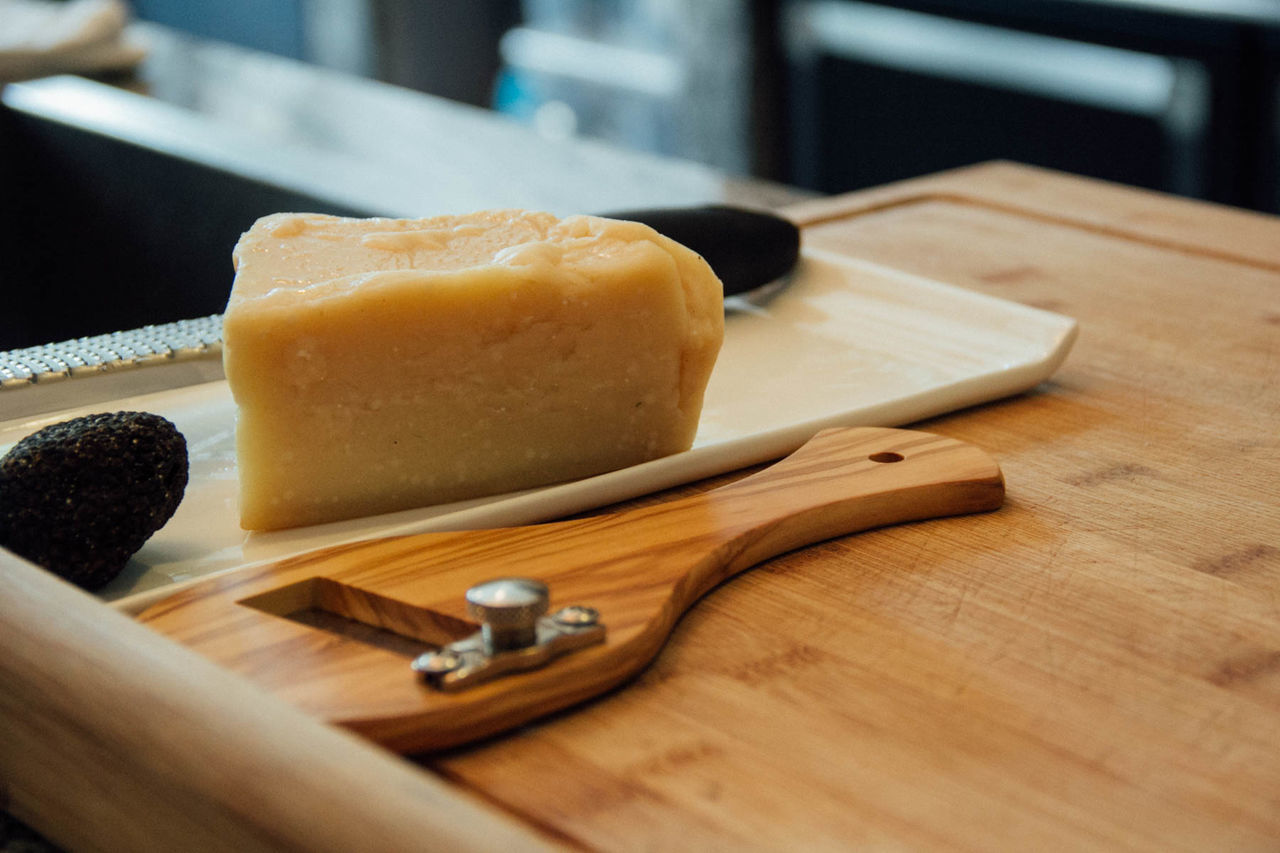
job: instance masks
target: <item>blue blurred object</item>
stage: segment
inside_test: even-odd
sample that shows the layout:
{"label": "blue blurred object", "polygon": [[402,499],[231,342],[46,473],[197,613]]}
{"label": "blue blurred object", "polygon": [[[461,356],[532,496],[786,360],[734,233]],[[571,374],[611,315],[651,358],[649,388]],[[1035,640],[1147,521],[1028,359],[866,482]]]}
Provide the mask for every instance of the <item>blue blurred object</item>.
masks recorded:
{"label": "blue blurred object", "polygon": [[523,0],[523,24],[506,32],[498,45],[502,64],[492,105],[497,110],[529,124],[551,139],[579,135],[638,150],[698,161],[734,175],[750,172],[750,32],[747,5],[740,0],[702,0],[694,5],[665,0]]}
{"label": "blue blurred object", "polygon": [[136,17],[173,27],[189,33],[298,59],[305,59],[304,15],[303,0],[220,0],[210,3],[193,0],[131,0]]}

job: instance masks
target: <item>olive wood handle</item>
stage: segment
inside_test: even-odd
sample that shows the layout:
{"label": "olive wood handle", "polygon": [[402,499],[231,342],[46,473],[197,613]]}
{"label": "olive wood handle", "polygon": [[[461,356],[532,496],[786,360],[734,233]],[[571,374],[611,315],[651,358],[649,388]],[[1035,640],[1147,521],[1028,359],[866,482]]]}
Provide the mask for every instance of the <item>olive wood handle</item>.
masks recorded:
{"label": "olive wood handle", "polygon": [[[880,428],[847,428],[824,431],[779,463],[727,486],[678,500],[600,516],[526,527],[405,536],[330,548],[216,578],[184,590],[144,611],[138,618],[324,720],[338,723],[402,753],[435,750],[492,734],[592,697],[630,678],[656,656],[681,614],[717,584],[774,555],[836,536],[907,521],[995,509],[1003,500],[1003,477],[996,462],[971,445],[923,432]],[[436,647],[477,630],[465,609],[464,594],[473,585],[500,576],[528,576],[549,585],[552,609],[576,603],[596,608],[608,631],[605,642],[555,659],[540,669],[512,675],[457,692],[439,692],[414,679],[407,663],[412,654],[384,641],[389,636]],[[316,612],[352,621],[365,636],[317,630]]]}

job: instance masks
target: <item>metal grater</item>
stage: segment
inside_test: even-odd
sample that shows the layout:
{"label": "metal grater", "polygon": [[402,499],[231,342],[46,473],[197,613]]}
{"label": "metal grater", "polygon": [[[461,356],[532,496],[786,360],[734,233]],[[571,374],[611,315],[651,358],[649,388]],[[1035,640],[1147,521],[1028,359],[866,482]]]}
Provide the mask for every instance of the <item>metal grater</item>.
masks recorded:
{"label": "metal grater", "polygon": [[222,315],[215,315],[31,347],[0,352],[0,393],[53,382],[99,375],[103,373],[197,359],[220,359],[222,350],[221,333]]}
{"label": "metal grater", "polygon": [[[221,315],[209,316],[21,349],[0,352],[0,420],[12,424],[34,417],[44,418],[53,413],[126,401],[139,396],[223,379],[222,362]],[[164,404],[135,400],[127,405],[152,406]]]}

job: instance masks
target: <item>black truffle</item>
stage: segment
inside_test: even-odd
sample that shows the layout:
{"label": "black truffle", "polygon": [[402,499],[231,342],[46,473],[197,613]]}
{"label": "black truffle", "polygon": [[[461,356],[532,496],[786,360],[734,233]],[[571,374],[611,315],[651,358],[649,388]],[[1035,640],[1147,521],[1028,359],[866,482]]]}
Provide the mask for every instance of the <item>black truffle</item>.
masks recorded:
{"label": "black truffle", "polygon": [[118,412],[91,415],[48,426],[22,439],[0,461],[0,545],[82,587],[94,591],[113,579],[149,538],[168,521],[180,503],[189,477],[186,441],[171,422],[157,415],[140,412]]}

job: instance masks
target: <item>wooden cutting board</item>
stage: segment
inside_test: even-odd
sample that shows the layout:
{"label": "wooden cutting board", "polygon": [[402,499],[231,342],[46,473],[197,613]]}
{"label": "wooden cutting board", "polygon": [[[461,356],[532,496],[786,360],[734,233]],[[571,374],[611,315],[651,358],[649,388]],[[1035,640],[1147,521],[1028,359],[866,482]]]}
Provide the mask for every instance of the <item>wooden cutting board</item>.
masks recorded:
{"label": "wooden cutting board", "polygon": [[1070,358],[1038,392],[928,421],[920,426],[997,451],[1009,488],[1000,512],[861,534],[781,557],[719,589],[688,614],[662,655],[635,683],[590,710],[427,763],[434,771],[574,843],[595,849],[1276,850],[1280,843],[1280,220],[1010,164],[991,164],[814,203],[791,213],[805,224],[805,245],[1076,317],[1081,336]]}
{"label": "wooden cutting board", "polygon": [[406,849],[435,843],[455,850],[554,844],[577,849],[1273,850],[1280,846],[1280,359],[1280,221],[1009,164],[991,164],[794,208],[808,245],[901,272],[1064,313],[1080,320],[1080,342],[1054,379],[1029,394],[927,421],[923,429],[995,451],[1008,484],[1001,511],[870,531],[779,556],[710,592],[677,625],[661,655],[625,687],[571,713],[554,715],[487,741],[406,763],[320,725],[152,632],[3,559],[0,774],[14,811],[82,847],[205,848]]}

